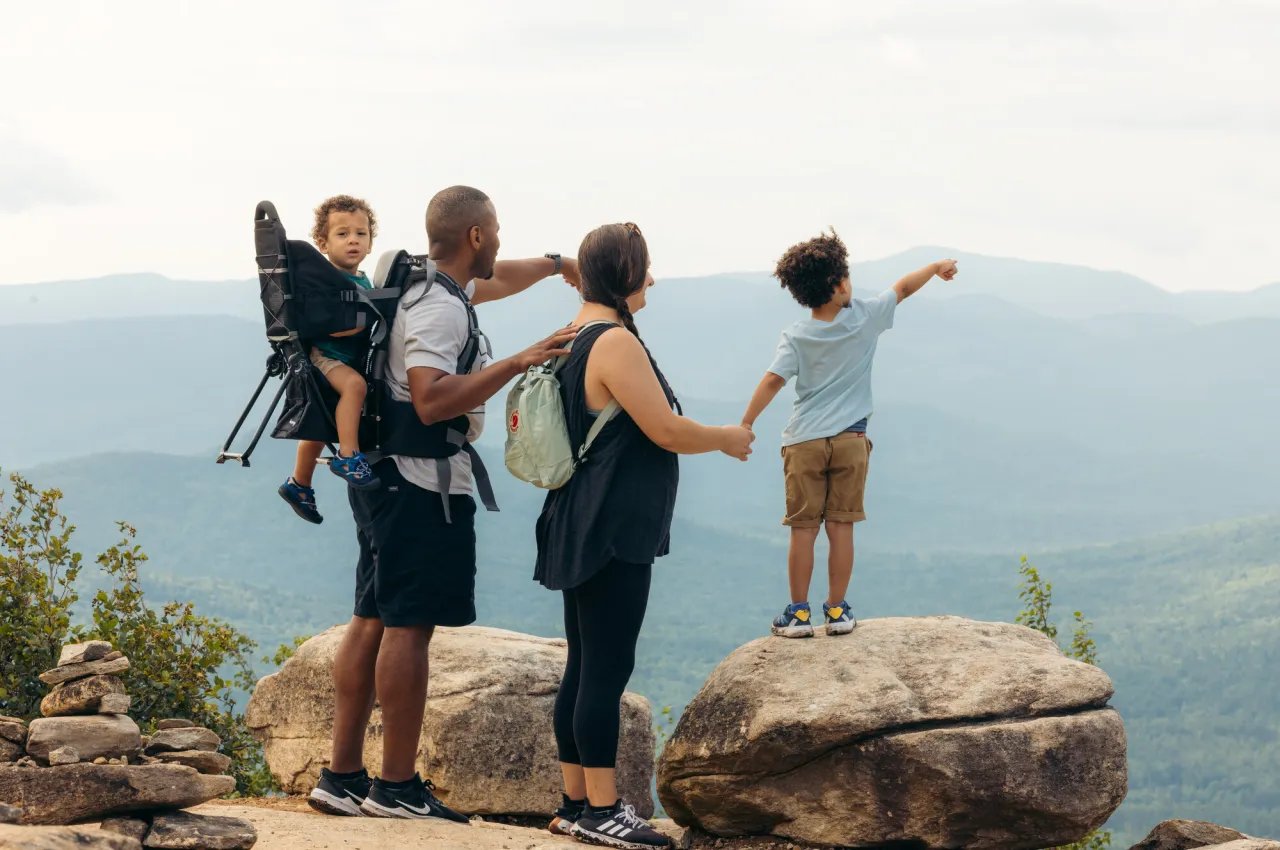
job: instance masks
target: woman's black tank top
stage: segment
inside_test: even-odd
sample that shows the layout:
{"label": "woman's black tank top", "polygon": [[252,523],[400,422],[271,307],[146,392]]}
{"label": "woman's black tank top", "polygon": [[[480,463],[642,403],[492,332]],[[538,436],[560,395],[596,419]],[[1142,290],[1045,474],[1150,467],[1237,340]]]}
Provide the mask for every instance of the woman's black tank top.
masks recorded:
{"label": "woman's black tank top", "polygon": [[[548,493],[536,529],[538,554],[534,578],[549,589],[562,590],[580,586],[613,559],[636,564],[649,564],[667,552],[679,478],[678,456],[652,442],[621,408],[601,432],[567,484]],[[571,445],[581,447],[594,420],[586,400],[585,377],[589,354],[600,336],[617,325],[603,324],[588,327],[579,333],[567,360],[558,373],[561,394]],[[650,361],[669,403],[676,407],[676,399],[651,354]]]}

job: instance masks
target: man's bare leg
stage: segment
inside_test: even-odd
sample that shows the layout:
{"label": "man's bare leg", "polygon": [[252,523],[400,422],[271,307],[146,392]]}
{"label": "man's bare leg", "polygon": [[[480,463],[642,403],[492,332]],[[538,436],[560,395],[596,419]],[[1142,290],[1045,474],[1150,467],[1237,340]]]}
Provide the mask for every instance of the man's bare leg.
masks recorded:
{"label": "man's bare leg", "polygon": [[385,628],[376,667],[376,685],[381,707],[384,732],[381,780],[387,782],[405,782],[417,774],[416,761],[424,715],[429,673],[428,650],[433,631],[433,626]]}
{"label": "man's bare leg", "polygon": [[375,669],[384,632],[382,621],[377,619],[353,617],[336,654],[333,672],[336,694],[332,757],[329,770],[339,773],[358,772],[363,766],[363,744],[375,697]]}

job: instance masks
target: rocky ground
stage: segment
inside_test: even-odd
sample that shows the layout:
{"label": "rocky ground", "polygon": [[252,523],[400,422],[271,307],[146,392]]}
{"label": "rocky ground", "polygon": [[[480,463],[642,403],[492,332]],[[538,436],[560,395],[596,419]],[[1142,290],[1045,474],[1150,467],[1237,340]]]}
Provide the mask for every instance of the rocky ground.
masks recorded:
{"label": "rocky ground", "polygon": [[[571,839],[555,836],[546,831],[545,824],[529,819],[520,819],[520,824],[497,822],[504,819],[474,820],[470,827],[445,823],[357,818],[334,818],[317,814],[307,806],[303,796],[212,801],[190,811],[199,814],[236,817],[250,821],[257,829],[258,841],[253,850],[384,850],[389,847],[430,847],[445,850],[472,848],[476,850],[535,850],[585,846]],[[735,840],[704,838],[685,847],[727,850],[808,850],[807,846],[770,839],[747,839]],[[684,830],[669,820],[658,819],[656,823],[680,845]]]}

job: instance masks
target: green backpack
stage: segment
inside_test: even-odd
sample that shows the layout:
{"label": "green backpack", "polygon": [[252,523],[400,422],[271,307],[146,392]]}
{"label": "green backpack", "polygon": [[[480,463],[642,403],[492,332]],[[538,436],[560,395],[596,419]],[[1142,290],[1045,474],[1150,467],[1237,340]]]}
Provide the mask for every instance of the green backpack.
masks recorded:
{"label": "green backpack", "polygon": [[[508,394],[506,405],[506,424],[505,462],[509,471],[519,479],[545,489],[558,489],[567,483],[599,433],[620,408],[615,399],[611,400],[592,425],[581,448],[576,453],[572,448],[560,393],[560,385],[557,375],[569,355],[563,355],[546,363],[530,367]],[[593,322],[585,325],[578,332],[594,324],[613,324],[606,322]],[[572,349],[572,340],[564,348]]]}

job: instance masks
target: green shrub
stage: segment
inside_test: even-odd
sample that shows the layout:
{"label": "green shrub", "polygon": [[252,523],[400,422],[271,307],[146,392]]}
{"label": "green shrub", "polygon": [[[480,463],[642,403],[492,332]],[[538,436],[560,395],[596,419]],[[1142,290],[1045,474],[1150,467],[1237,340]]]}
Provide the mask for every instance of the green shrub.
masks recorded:
{"label": "green shrub", "polygon": [[91,639],[107,640],[131,660],[125,683],[132,700],[130,714],[149,732],[160,718],[183,717],[215,731],[223,740],[222,751],[231,758],[238,795],[259,796],[276,788],[264,761],[261,745],[251,736],[233,700],[237,692],[251,692],[255,682],[251,659],[256,643],[227,623],[197,614],[192,603],[169,602],[158,608],[145,601],[138,569],[148,558],[135,542],[136,530],[127,523],[117,523],[123,539],[95,559],[111,584],[91,597],[89,623],[72,623],[72,608],[79,599],[75,585],[81,569],[81,555],[70,550],[74,528],[58,510],[62,493],[56,489],[38,491],[20,475],[11,474],[12,502],[6,507],[4,490],[0,495],[0,713],[34,719],[47,688],[37,676],[56,665],[62,644]]}
{"label": "green shrub", "polygon": [[[1025,607],[1015,618],[1016,623],[1038,630],[1056,642],[1068,657],[1096,666],[1098,662],[1096,647],[1090,633],[1093,624],[1079,611],[1074,612],[1075,626],[1071,643],[1064,647],[1058,639],[1058,627],[1051,621],[1052,598],[1052,585],[1041,577],[1038,570],[1023,556],[1019,572],[1024,581],[1019,585],[1019,599]],[[1111,843],[1111,831],[1098,828],[1078,841],[1053,850],[1107,850]]]}

